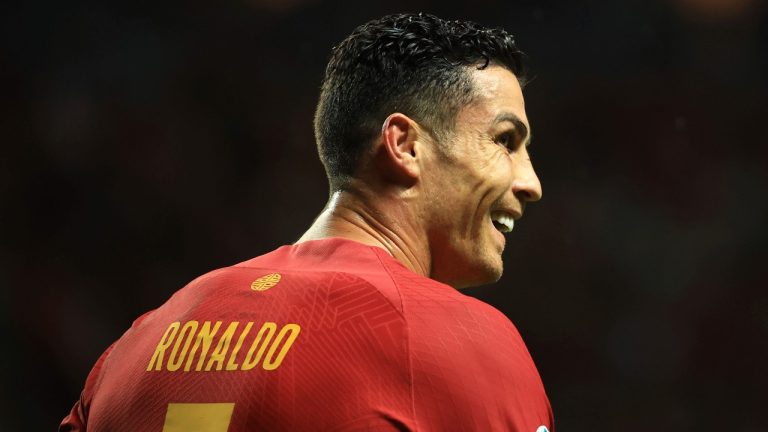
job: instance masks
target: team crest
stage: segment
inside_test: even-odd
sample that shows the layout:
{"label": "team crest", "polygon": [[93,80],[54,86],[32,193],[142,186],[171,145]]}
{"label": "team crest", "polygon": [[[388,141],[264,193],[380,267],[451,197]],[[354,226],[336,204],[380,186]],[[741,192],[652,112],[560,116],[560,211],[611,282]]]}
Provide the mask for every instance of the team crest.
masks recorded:
{"label": "team crest", "polygon": [[281,275],[278,273],[272,273],[261,277],[252,282],[250,288],[255,291],[264,291],[268,289],[273,287],[279,283],[281,279]]}

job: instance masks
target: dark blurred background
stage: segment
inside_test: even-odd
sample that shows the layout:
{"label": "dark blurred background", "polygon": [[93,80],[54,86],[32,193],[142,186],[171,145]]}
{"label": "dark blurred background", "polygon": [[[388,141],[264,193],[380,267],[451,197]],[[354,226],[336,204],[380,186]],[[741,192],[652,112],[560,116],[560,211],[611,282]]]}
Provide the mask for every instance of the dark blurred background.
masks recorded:
{"label": "dark blurred background", "polygon": [[530,207],[507,246],[505,277],[496,285],[468,291],[505,312],[522,331],[547,387],[559,431],[647,431],[651,430],[768,431],[768,407],[768,30],[766,10],[761,0],[692,0],[392,1],[252,0],[223,2],[141,3],[10,2],[2,4],[0,59],[0,228],[0,318],[5,339],[0,350],[2,430],[53,430],[77,398],[93,361],[144,311],[157,307],[174,291],[205,271],[245,260],[297,239],[326,202],[327,186],[314,144],[311,122],[322,72],[331,47],[364,21],[397,11],[428,11],[445,18],[469,19],[512,31],[530,58],[536,77],[526,90],[527,111],[535,132],[532,154],[544,187],[544,200]]}

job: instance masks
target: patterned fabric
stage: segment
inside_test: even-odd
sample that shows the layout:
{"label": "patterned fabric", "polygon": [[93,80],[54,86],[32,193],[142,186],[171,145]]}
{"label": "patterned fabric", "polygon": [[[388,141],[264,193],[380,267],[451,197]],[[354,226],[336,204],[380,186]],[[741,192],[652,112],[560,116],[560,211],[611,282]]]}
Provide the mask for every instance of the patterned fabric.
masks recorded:
{"label": "patterned fabric", "polygon": [[303,431],[307,430],[340,431],[535,431],[543,426],[553,431],[553,415],[537,370],[517,330],[501,312],[450,287],[411,272],[382,249],[334,238],[287,246],[240,264],[208,273],[185,286],[159,308],[140,317],[127,332],[102,355],[88,377],[81,397],[61,425],[59,430],[126,431]]}

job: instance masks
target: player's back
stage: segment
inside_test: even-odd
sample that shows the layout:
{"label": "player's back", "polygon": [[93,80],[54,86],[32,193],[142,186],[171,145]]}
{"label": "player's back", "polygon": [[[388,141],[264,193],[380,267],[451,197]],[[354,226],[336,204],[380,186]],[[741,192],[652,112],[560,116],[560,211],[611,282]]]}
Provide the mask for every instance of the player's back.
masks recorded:
{"label": "player's back", "polygon": [[[159,308],[141,317],[100,359],[88,379],[80,402],[62,426],[92,430],[219,431],[272,430],[474,430],[502,427],[509,430],[528,430],[517,426],[537,423],[548,414],[549,406],[532,362],[511,324],[498,312],[443,285],[412,273],[380,249],[338,238],[287,246],[235,266],[214,271],[191,282]],[[511,374],[497,367],[522,369]],[[504,358],[492,353],[501,345]],[[532,392],[534,401],[525,405]]]}

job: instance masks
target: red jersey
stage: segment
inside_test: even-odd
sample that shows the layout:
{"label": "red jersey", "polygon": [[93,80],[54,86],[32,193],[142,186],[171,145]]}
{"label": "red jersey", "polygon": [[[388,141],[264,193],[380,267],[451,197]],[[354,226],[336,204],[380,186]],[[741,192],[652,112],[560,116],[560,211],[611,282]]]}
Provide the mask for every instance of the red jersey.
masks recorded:
{"label": "red jersey", "polygon": [[124,431],[369,431],[502,431],[541,432],[553,430],[553,416],[539,374],[516,328],[501,312],[446,285],[413,273],[380,248],[334,238],[285,246],[263,256],[201,276],[173,295],[166,303],[136,320],[130,329],[101,356],[88,377],[80,399],[62,423],[59,430]]}

